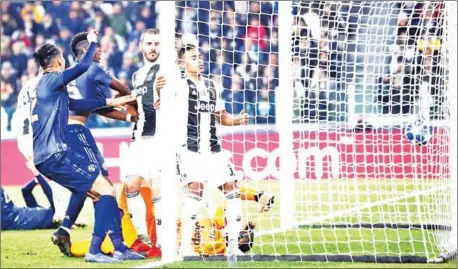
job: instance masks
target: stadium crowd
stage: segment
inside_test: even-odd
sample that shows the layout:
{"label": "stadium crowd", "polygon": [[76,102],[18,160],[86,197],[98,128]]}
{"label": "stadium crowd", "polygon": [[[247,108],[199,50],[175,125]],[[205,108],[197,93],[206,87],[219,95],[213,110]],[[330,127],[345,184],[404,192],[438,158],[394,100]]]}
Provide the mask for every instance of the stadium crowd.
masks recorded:
{"label": "stadium crowd", "polygon": [[394,43],[391,47],[391,55],[387,58],[389,70],[385,76],[380,78],[380,91],[378,97],[382,104],[384,114],[406,114],[414,112],[416,102],[423,97],[429,98],[431,116],[436,119],[441,118],[446,112],[441,110],[441,105],[445,100],[445,71],[441,51],[444,20],[443,14],[444,10],[444,2],[438,2],[426,3],[407,2],[396,4],[400,11],[397,20],[396,35]]}
{"label": "stadium crowd", "polygon": [[[23,84],[38,73],[38,69],[31,56],[35,49],[46,42],[54,43],[63,49],[67,65],[74,64],[75,58],[70,51],[69,42],[74,34],[94,28],[100,32],[100,45],[104,55],[102,65],[124,83],[131,86],[131,75],[143,63],[138,43],[142,30],[158,26],[159,9],[155,2],[131,1],[72,1],[31,1],[24,3],[1,1],[1,105],[2,131],[10,130],[18,93]],[[223,90],[222,94],[228,113],[238,113],[243,110],[252,116],[251,123],[275,123],[275,90],[278,86],[278,3],[274,1],[179,1],[178,8],[177,33],[190,33],[197,36],[204,56],[205,73],[221,84]],[[320,1],[303,2],[295,6],[295,27],[293,31],[293,59],[295,82],[295,114],[297,118],[313,120],[339,120],[338,116],[330,117],[332,111],[345,111],[345,107],[337,107],[345,101],[345,95],[339,95],[345,88],[345,73],[349,73],[344,44],[357,32],[357,18],[350,9],[339,8],[337,3]],[[440,102],[441,81],[437,79],[443,70],[432,68],[439,60],[440,33],[441,23],[439,10],[444,7],[436,5],[428,6],[418,3],[399,3],[398,33],[388,65],[393,67],[380,78],[378,100],[382,103],[383,113],[410,113],[420,84],[414,80],[419,69],[427,77],[435,102]],[[125,122],[112,120],[93,115],[88,123],[89,127],[128,126]],[[358,9],[357,14],[365,10]]]}

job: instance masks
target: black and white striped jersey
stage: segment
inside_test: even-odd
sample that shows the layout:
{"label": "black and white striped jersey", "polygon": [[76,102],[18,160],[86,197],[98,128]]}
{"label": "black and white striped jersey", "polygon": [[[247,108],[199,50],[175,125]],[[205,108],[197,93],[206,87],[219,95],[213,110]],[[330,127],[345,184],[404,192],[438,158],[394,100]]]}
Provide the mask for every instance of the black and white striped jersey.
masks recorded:
{"label": "black and white striped jersey", "polygon": [[159,62],[157,61],[153,63],[146,62],[145,65],[133,74],[132,81],[134,89],[134,94],[137,94],[138,112],[138,120],[134,126],[132,138],[134,140],[137,138],[145,136],[154,136],[156,133],[156,111],[154,108],[154,102],[158,97],[156,92],[155,81],[160,68]]}
{"label": "black and white striped jersey", "polygon": [[186,119],[182,118],[179,124],[185,124],[186,128],[182,130],[183,137],[181,138],[189,151],[203,153],[218,152],[222,150],[216,132],[216,112],[224,110],[224,104],[219,95],[220,94],[220,90],[216,88],[214,82],[206,78],[203,78],[199,81],[195,81],[189,78],[185,78],[186,83],[181,84],[188,89],[181,93],[182,97],[188,100],[185,102],[179,102],[184,105],[182,116],[187,118]]}

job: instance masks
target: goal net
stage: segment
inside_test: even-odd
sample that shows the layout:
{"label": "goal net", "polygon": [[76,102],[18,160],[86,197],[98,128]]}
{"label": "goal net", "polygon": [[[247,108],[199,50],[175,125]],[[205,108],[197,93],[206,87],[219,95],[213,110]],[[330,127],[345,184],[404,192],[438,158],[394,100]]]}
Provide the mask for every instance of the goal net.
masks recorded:
{"label": "goal net", "polygon": [[[259,202],[242,200],[243,209],[242,224],[252,220],[256,225],[253,246],[240,260],[342,261],[387,262],[442,262],[456,255],[457,201],[456,92],[456,2],[361,1],[345,2],[323,1],[178,1],[175,5],[176,15],[160,21],[160,28],[175,32],[177,46],[194,39],[203,56],[204,72],[218,87],[228,113],[239,114],[242,110],[250,115],[250,124],[240,127],[217,126],[223,151],[231,160],[240,179],[240,186],[258,193],[275,195],[275,203],[269,212],[259,213]],[[433,128],[433,137],[426,146],[418,146],[406,140],[404,127],[420,116]],[[224,195],[217,190],[205,190],[198,218],[212,217],[219,206],[224,206]],[[225,256],[188,257],[184,260],[219,260]],[[175,52],[176,46],[163,46],[162,51]]]}

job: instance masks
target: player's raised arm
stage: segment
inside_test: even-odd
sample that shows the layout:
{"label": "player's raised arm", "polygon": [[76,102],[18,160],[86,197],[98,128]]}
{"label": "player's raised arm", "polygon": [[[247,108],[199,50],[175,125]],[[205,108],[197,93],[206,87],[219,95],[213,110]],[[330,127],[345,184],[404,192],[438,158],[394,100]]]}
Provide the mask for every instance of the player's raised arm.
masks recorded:
{"label": "player's raised arm", "polygon": [[[93,76],[95,81],[102,85],[110,88],[118,92],[121,96],[130,95],[131,92],[129,88],[98,65],[95,65],[93,69],[91,69],[91,76]],[[83,58],[88,49],[89,45],[89,41],[88,37],[91,35],[87,32],[82,32],[75,35],[70,42],[70,46],[73,53],[78,60],[82,61]],[[93,62],[99,63],[101,58],[101,52],[99,48],[96,48],[96,51],[92,59]]]}
{"label": "player's raised arm", "polygon": [[93,30],[87,35],[87,39],[89,42],[89,46],[86,51],[77,64],[63,71],[62,74],[63,84],[65,85],[67,84],[81,75],[86,71],[87,71],[91,64],[94,56],[97,45],[97,31]]}

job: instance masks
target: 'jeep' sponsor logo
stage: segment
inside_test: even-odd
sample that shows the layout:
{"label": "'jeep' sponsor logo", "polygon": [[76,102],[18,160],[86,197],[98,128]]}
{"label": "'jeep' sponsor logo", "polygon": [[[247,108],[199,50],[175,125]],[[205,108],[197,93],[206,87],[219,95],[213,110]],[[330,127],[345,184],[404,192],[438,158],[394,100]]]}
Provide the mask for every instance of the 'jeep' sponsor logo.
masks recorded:
{"label": "'jeep' sponsor logo", "polygon": [[202,112],[210,112],[210,113],[215,111],[215,105],[213,104],[211,104],[205,101],[198,101],[194,107],[195,110]]}
{"label": "'jeep' sponsor logo", "polygon": [[138,87],[137,87],[133,90],[132,94],[138,96],[145,95],[148,90],[147,86],[143,85]]}

